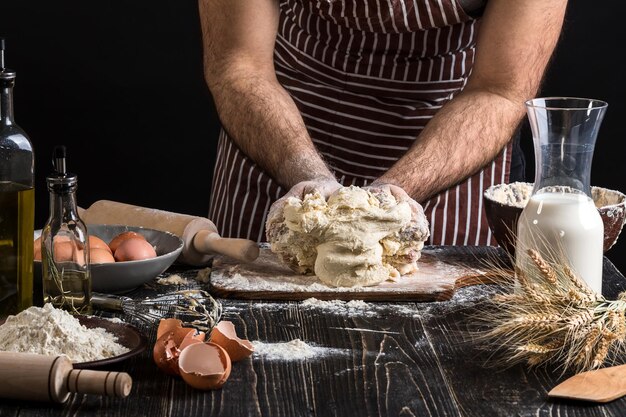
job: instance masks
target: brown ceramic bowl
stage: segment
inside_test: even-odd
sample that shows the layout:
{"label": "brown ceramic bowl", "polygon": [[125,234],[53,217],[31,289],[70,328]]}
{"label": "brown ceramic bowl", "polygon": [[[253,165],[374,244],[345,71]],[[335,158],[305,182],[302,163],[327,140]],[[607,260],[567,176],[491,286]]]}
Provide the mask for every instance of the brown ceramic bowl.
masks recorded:
{"label": "brown ceramic bowl", "polygon": [[[509,184],[499,184],[489,187],[484,193],[484,206],[488,222],[495,239],[510,255],[514,255],[514,248],[516,239],[517,221],[532,192],[533,183],[516,182]],[[618,191],[605,188],[592,186],[592,196],[603,221],[604,227],[604,252],[608,251],[616,242],[618,238],[626,220],[626,195]],[[504,194],[508,195],[506,199]]]}

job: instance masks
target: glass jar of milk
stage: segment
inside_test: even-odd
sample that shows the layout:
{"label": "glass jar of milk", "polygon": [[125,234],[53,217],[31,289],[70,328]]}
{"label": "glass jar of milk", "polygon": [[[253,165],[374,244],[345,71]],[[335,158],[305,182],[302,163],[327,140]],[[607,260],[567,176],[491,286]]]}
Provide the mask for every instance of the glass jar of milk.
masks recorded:
{"label": "glass jar of milk", "polygon": [[527,251],[534,248],[550,263],[567,263],[597,294],[602,292],[603,237],[604,233],[602,219],[591,197],[590,176],[595,141],[608,104],[599,100],[581,98],[552,97],[531,99],[525,103],[533,137],[536,167],[533,192],[518,221],[515,265],[523,270],[531,263]]}

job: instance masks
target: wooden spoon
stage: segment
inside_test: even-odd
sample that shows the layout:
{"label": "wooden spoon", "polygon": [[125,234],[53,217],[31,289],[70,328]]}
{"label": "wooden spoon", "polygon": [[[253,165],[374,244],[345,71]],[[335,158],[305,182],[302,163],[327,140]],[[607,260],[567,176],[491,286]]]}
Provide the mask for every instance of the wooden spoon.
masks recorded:
{"label": "wooden spoon", "polygon": [[604,403],[612,401],[626,394],[626,365],[620,365],[581,373],[574,375],[552,389],[548,394],[549,397],[591,401],[600,403]]}

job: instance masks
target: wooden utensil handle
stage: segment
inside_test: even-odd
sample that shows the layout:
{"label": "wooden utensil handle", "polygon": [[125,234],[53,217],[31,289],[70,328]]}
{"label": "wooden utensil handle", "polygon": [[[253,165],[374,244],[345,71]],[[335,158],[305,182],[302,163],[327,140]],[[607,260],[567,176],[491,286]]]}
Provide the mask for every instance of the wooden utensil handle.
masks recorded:
{"label": "wooden utensil handle", "polygon": [[223,238],[218,233],[208,230],[199,230],[193,238],[193,246],[198,252],[205,253],[217,253],[231,257],[231,258],[245,262],[253,262],[259,255],[259,248],[257,244],[251,240],[234,238]]}
{"label": "wooden utensil handle", "polygon": [[7,352],[0,352],[0,397],[4,398],[55,402],[64,403],[69,397],[70,392],[125,397],[129,395],[132,384],[132,378],[126,373],[84,370],[75,370],[69,358],[65,355],[57,356],[51,356],[27,353]]}
{"label": "wooden utensil handle", "polygon": [[132,380],[129,374],[122,372],[114,372],[74,369],[68,373],[66,386],[69,392],[85,394],[90,394],[111,396],[123,398],[127,397],[130,393],[132,385]]}

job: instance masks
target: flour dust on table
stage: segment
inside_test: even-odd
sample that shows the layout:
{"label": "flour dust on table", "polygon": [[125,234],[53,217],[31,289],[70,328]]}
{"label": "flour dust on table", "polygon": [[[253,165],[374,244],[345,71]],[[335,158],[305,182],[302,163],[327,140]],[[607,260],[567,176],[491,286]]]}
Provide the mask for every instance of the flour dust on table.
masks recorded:
{"label": "flour dust on table", "polygon": [[349,350],[316,346],[309,344],[299,339],[294,339],[287,342],[272,343],[257,341],[253,341],[254,351],[253,356],[262,358],[266,360],[275,361],[291,361],[315,359],[323,358],[331,355],[335,356],[348,353]]}

